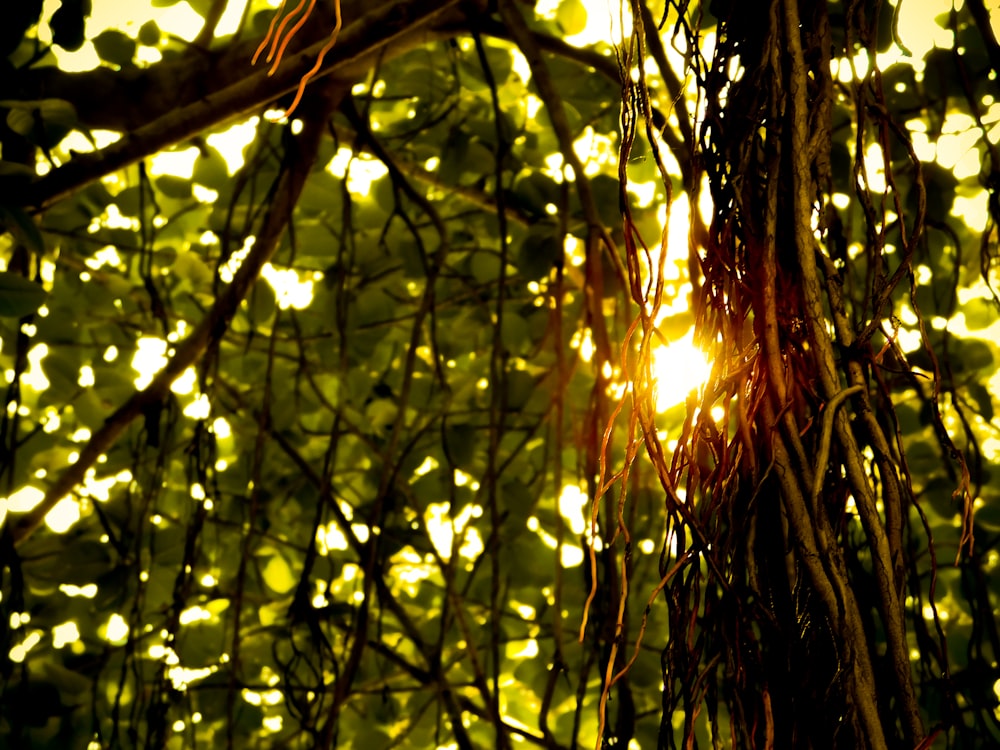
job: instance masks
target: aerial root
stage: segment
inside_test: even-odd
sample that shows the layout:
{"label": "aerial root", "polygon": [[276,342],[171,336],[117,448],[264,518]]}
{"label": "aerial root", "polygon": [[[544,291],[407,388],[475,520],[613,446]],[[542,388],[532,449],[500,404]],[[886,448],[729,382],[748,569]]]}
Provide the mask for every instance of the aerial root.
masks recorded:
{"label": "aerial root", "polygon": [[[256,64],[262,53],[271,45],[265,61],[272,64],[267,76],[273,75],[278,68],[290,41],[302,28],[316,5],[316,0],[310,0],[306,8],[306,0],[300,0],[299,4],[282,18],[286,0],[282,1],[269,26],[267,33],[252,58],[252,64]],[[284,114],[285,119],[290,117],[301,101],[306,85],[320,70],[325,57],[335,44],[342,26],[340,0],[335,0],[335,26],[327,42],[320,51],[313,66],[300,80],[296,94],[291,104]],[[287,26],[301,12],[301,17],[286,31]]]}

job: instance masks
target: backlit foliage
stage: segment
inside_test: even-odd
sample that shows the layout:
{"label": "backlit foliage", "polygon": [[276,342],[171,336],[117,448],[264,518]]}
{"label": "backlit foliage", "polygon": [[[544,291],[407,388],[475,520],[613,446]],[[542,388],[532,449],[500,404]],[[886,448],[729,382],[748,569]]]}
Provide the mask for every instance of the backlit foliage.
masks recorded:
{"label": "backlit foliage", "polygon": [[988,747],[1000,740],[997,598],[1000,433],[996,425],[1000,101],[996,101],[999,53],[984,0],[814,3],[394,0],[118,2],[10,3],[0,36],[6,66],[0,78],[0,358],[6,396],[0,429],[0,746],[37,748],[186,747],[864,747]]}

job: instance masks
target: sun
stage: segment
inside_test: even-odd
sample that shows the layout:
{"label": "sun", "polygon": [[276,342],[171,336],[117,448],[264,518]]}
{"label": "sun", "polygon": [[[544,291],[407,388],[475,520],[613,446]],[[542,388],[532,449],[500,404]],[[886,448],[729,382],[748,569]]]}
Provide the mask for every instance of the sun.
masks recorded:
{"label": "sun", "polygon": [[666,345],[657,347],[653,350],[651,358],[651,368],[654,385],[653,390],[656,412],[663,413],[685,401],[690,392],[698,388],[708,380],[712,368],[705,354],[693,341],[693,329],[684,336]]}

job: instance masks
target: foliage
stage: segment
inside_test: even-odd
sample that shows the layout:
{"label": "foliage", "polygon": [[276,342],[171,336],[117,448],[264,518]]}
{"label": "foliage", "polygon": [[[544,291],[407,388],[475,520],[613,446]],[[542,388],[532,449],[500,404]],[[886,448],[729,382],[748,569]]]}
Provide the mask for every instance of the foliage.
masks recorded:
{"label": "foliage", "polygon": [[[225,0],[192,0],[195,31],[168,28],[177,3],[153,0],[130,25],[112,0],[61,3],[22,2],[4,16],[0,141],[0,354],[8,391],[0,426],[3,532],[0,542],[0,743],[12,747],[508,747],[518,741],[545,747],[917,747],[990,747],[1000,738],[997,601],[997,342],[998,47],[981,0],[924,19],[938,46],[907,36],[918,2],[737,3],[625,3],[611,15],[579,0],[548,3],[352,0],[285,9],[250,0],[238,21]],[[673,371],[696,368],[672,347],[692,329],[711,366],[702,381],[671,387]],[[302,19],[281,60],[253,68],[254,52],[283,33],[274,18]]]}

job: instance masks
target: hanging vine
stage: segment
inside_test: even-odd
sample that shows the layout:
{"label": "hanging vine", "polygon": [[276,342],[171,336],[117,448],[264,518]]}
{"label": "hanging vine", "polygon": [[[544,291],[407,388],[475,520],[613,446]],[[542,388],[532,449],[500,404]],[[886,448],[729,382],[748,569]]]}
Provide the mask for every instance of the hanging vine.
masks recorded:
{"label": "hanging vine", "polygon": [[[897,341],[894,306],[901,284],[918,315],[913,257],[924,239],[926,200],[920,165],[907,134],[888,113],[878,68],[856,72],[848,90],[831,75],[831,56],[848,59],[858,44],[874,59],[879,14],[851,3],[844,32],[834,39],[825,3],[802,8],[793,0],[772,0],[765,11],[734,3],[720,15],[713,50],[706,56],[698,9],[673,3],[656,28],[642,3],[629,4],[633,33],[619,49],[624,95],[619,163],[630,294],[638,311],[621,348],[628,386],[608,424],[592,527],[598,528],[602,496],[617,485],[617,509],[602,518],[618,545],[622,581],[616,633],[622,634],[631,538],[624,512],[640,443],[659,478],[665,497],[660,586],[670,623],[663,659],[664,697],[660,744],[674,746],[671,718],[681,713],[689,742],[700,710],[707,709],[714,740],[733,746],[831,746],[858,747],[922,746],[926,736],[915,694],[908,633],[925,633],[924,616],[903,594],[918,580],[921,563],[903,537],[922,516],[897,434],[894,404],[907,396],[887,385],[886,371],[912,369]],[[696,337],[714,365],[698,400],[689,400],[687,420],[675,450],[668,451],[657,432],[650,353],[660,337],[655,321],[661,302],[665,239],[652,251],[630,221],[627,166],[637,131],[643,131],[660,170],[669,207],[673,179],[663,165],[646,71],[647,40],[658,37],[668,17],[685,52],[701,118],[688,146],[693,156],[683,185],[692,206],[698,206],[704,177],[714,212],[704,232],[695,219],[691,233]],[[930,389],[908,380],[929,402],[944,459],[958,469],[955,496],[963,509],[962,547],[972,552],[972,489],[965,461],[943,424],[939,403],[941,376],[928,333],[920,322],[924,351],[935,364]],[[833,109],[850,113],[857,141],[850,185],[831,170]],[[851,193],[864,209],[866,242],[857,258],[844,254],[844,224],[832,202],[834,192]],[[882,194],[873,189],[864,154],[870,142],[880,145],[888,188]],[[629,443],[618,473],[605,472],[612,431],[622,429]],[[610,688],[625,674],[610,667],[603,682],[601,725]],[[925,653],[929,671],[948,669],[942,658]],[[901,147],[907,159],[890,163],[889,155]],[[885,645],[883,653],[872,646],[875,631]],[[672,80],[659,54],[661,80]],[[731,737],[715,736],[726,725]]]}

